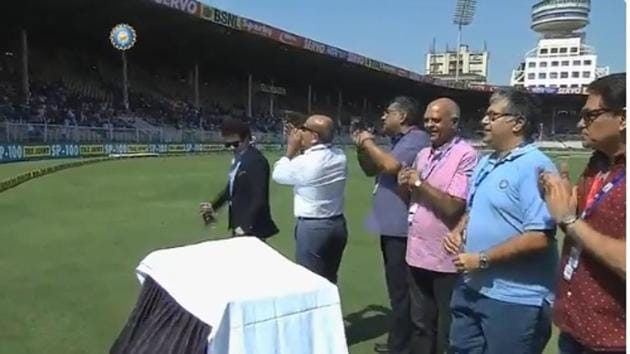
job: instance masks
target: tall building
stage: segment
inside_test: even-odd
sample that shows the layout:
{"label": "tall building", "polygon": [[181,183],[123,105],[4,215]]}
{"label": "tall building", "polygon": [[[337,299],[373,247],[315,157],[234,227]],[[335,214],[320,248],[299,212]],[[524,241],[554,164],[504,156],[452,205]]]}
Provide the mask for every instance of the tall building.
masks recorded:
{"label": "tall building", "polygon": [[524,60],[512,74],[511,81],[511,86],[523,86],[533,91],[567,93],[582,93],[590,82],[598,77],[607,75],[609,71],[608,67],[597,67],[597,56],[594,48],[587,45],[585,40],[586,36],[581,30],[589,24],[590,0],[542,0],[532,6],[532,20],[531,29],[541,35],[537,47],[527,53]]}
{"label": "tall building", "polygon": [[[461,45],[459,53],[459,72],[458,81],[463,83],[484,84],[487,82],[489,54],[487,50],[481,51],[470,51],[468,45]],[[433,50],[427,54],[425,66],[427,75],[446,81],[456,81],[457,61],[458,54],[456,50],[447,50],[444,52],[436,52]]]}

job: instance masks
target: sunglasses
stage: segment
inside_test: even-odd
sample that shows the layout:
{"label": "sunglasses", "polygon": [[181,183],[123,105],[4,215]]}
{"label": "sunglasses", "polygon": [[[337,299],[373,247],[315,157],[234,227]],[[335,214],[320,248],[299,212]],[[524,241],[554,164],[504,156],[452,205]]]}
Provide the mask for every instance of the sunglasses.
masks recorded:
{"label": "sunglasses", "polygon": [[600,109],[590,110],[586,109],[582,110],[579,114],[579,118],[585,122],[583,123],[587,126],[600,117],[604,114],[607,113],[618,113],[621,111],[619,110],[603,108],[598,108]]}
{"label": "sunglasses", "polygon": [[234,141],[232,142],[227,142],[224,144],[225,148],[239,148],[237,147],[241,144],[240,143],[239,141]]}
{"label": "sunglasses", "polygon": [[318,134],[318,132],[305,126],[300,126],[302,127],[298,128],[300,130],[306,132],[315,133],[313,134]]}

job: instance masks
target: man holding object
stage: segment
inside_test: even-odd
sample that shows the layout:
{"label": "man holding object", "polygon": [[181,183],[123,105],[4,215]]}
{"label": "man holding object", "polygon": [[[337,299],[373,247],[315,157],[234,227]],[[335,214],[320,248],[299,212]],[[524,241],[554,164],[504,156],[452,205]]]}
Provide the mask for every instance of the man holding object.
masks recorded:
{"label": "man holding object", "polygon": [[221,131],[226,147],[234,151],[234,157],[228,177],[228,184],[212,203],[201,203],[200,212],[206,225],[216,222],[216,211],[228,202],[229,207],[228,226],[234,236],[255,236],[263,240],[276,234],[278,230],[271,217],[269,202],[269,165],[267,160],[261,152],[251,145],[251,134],[249,128],[244,122],[232,119],[228,119],[223,122]]}

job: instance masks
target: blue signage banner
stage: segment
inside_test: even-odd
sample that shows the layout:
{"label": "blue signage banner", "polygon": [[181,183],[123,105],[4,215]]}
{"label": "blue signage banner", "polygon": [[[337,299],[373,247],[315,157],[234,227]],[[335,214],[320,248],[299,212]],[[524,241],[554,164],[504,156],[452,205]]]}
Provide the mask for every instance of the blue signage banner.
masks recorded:
{"label": "blue signage banner", "polygon": [[225,149],[223,145],[211,144],[44,144],[30,145],[8,144],[0,144],[0,163],[18,161],[40,159],[63,158],[92,157],[127,154],[140,154],[144,153],[157,154],[178,154],[197,153],[215,151],[220,151]]}

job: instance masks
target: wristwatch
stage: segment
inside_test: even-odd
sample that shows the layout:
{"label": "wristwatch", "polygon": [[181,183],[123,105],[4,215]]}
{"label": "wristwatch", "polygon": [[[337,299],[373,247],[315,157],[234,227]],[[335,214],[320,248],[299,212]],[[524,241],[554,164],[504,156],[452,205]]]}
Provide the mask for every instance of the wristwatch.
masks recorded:
{"label": "wristwatch", "polygon": [[568,216],[564,216],[559,222],[559,225],[564,228],[565,228],[578,221],[578,217],[575,215],[566,215]]}
{"label": "wristwatch", "polygon": [[479,255],[479,263],[480,269],[487,269],[489,265],[489,262],[487,254],[485,252],[481,252]]}

